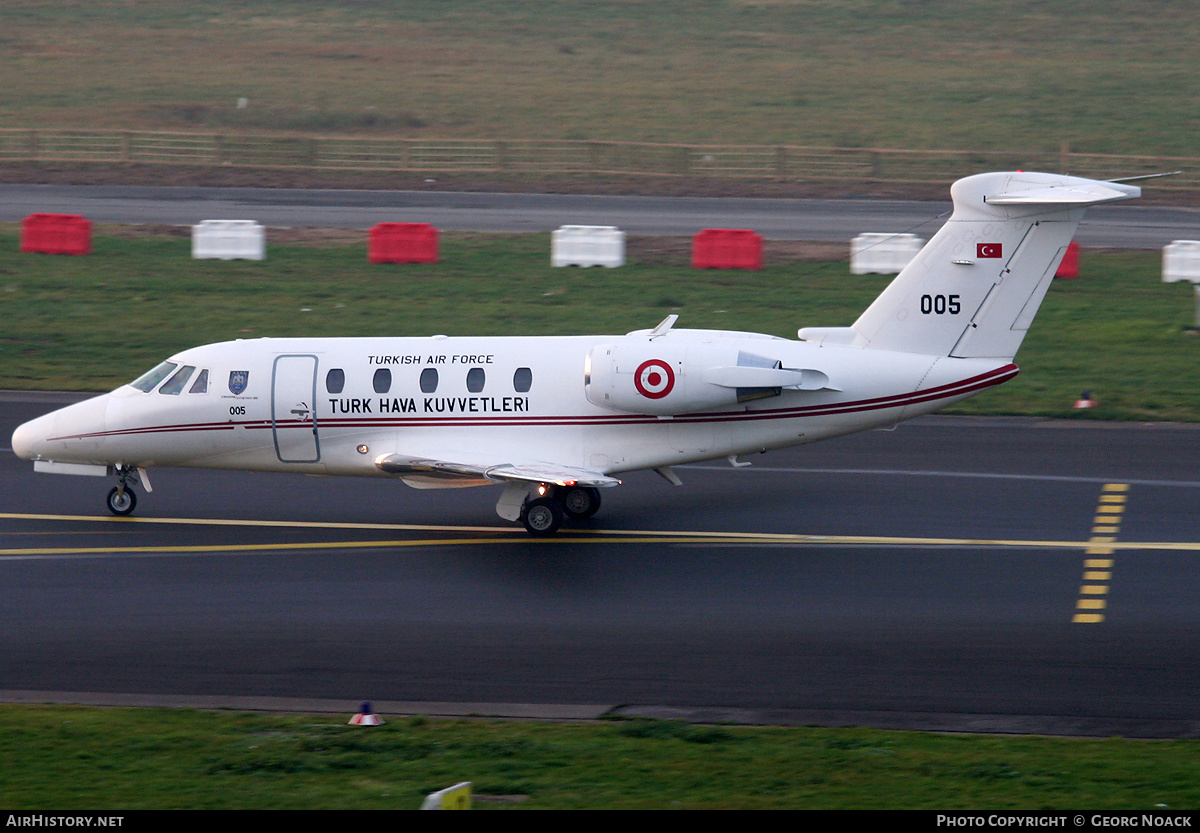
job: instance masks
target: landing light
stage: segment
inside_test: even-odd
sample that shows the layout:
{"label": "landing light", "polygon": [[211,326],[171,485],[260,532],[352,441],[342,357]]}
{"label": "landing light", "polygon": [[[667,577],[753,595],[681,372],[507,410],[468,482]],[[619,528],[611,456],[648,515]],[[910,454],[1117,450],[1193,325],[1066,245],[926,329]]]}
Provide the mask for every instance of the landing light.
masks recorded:
{"label": "landing light", "polygon": [[368,446],[365,444],[358,445],[356,450],[361,454],[367,454],[369,450]]}

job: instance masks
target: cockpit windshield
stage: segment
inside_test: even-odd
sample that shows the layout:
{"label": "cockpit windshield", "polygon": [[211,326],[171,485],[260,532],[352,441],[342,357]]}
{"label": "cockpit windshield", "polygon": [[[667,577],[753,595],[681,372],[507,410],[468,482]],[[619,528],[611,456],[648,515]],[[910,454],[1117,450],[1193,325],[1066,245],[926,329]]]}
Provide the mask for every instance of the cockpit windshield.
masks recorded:
{"label": "cockpit windshield", "polygon": [[194,366],[187,365],[180,368],[167,382],[163,384],[159,390],[159,394],[177,395],[181,393],[185,385],[195,370]]}
{"label": "cockpit windshield", "polygon": [[177,364],[169,361],[165,361],[157,366],[134,381],[129,384],[133,387],[144,392],[149,392],[152,390],[177,367]]}

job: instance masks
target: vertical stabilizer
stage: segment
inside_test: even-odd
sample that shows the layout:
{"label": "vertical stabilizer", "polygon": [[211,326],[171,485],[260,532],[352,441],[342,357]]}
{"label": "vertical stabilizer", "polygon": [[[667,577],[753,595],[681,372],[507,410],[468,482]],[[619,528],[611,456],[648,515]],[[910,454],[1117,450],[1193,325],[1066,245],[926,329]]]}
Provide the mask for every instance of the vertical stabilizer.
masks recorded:
{"label": "vertical stabilizer", "polygon": [[1011,359],[1015,355],[1087,207],[1091,205],[1141,196],[1137,186],[1052,174],[1015,172],[982,174],[958,180],[951,188],[954,210],[950,219],[853,325],[856,345],[868,348],[955,357]]}

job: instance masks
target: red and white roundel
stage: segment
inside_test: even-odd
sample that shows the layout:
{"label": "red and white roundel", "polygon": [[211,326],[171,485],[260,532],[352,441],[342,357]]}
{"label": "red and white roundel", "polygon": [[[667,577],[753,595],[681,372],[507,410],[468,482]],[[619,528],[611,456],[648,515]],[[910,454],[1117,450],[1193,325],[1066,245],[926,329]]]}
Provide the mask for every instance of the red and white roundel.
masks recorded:
{"label": "red and white roundel", "polygon": [[675,381],[675,375],[669,364],[662,360],[652,359],[644,362],[636,369],[634,376],[634,384],[640,394],[651,399],[660,399],[668,395],[673,388]]}

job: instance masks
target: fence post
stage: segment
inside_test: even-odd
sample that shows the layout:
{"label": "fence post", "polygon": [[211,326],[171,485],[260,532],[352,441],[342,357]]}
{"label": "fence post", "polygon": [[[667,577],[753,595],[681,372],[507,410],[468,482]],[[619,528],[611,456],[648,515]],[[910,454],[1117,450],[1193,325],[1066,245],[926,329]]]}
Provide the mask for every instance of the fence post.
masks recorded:
{"label": "fence post", "polygon": [[690,155],[691,147],[685,146],[679,149],[677,160],[678,173],[682,174],[686,174],[690,172]]}

